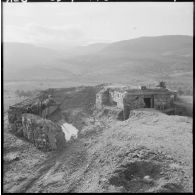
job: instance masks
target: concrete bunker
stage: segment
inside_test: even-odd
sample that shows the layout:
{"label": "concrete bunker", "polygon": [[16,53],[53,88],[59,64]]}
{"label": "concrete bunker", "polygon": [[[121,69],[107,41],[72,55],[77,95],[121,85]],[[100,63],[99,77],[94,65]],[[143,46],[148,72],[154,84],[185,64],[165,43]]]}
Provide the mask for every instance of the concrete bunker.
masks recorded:
{"label": "concrete bunker", "polygon": [[[140,87],[142,88],[137,88],[131,89],[127,87],[121,87],[123,88],[115,87],[108,87],[104,89],[99,93],[96,95],[100,98],[98,99],[102,99],[106,100],[106,104],[102,101],[96,100],[96,108],[101,109],[105,106],[110,105],[110,106],[114,106],[123,110],[123,120],[125,120],[129,118],[130,111],[135,109],[142,108],[153,108],[161,111],[165,113],[175,113],[175,109],[174,102],[176,99],[176,92],[171,90],[167,89],[164,83],[163,84],[153,88],[148,88],[145,86]],[[118,115],[119,120],[121,120],[121,112],[119,117]],[[103,91],[107,92],[102,94]]]}

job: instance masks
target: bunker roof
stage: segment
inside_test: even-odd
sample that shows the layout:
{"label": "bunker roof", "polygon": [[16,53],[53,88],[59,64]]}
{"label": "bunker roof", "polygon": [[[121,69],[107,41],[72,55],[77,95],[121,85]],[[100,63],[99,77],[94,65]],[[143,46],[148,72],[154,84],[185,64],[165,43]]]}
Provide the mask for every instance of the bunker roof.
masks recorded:
{"label": "bunker roof", "polygon": [[176,94],[176,91],[173,91],[167,88],[157,87],[148,88],[142,89],[140,87],[136,86],[132,86],[118,85],[109,85],[105,87],[100,91],[99,90],[99,94],[106,92],[107,90],[112,91],[116,91],[122,93],[126,93],[130,95],[151,95],[160,94],[158,95],[163,94],[161,95],[165,94],[169,95],[174,94]]}
{"label": "bunker roof", "polygon": [[144,89],[130,89],[126,91],[128,93],[126,94],[133,95],[169,95],[176,94],[176,92],[174,91],[172,91],[166,88],[148,88]]}

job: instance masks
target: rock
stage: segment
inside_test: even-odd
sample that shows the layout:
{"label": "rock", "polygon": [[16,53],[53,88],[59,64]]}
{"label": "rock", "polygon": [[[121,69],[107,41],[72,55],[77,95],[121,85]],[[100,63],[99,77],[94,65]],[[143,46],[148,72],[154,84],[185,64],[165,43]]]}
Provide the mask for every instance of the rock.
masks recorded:
{"label": "rock", "polygon": [[101,184],[102,183],[106,183],[107,181],[107,179],[105,178],[101,178],[98,183]]}
{"label": "rock", "polygon": [[153,180],[149,175],[145,175],[147,176],[144,176],[143,181],[147,183],[151,183]]}
{"label": "rock", "polygon": [[132,155],[133,158],[138,158],[140,156],[137,154],[138,153]]}
{"label": "rock", "polygon": [[146,180],[150,179],[150,177],[151,176],[147,175],[145,176],[144,177],[145,181]]}
{"label": "rock", "polygon": [[63,171],[62,173],[57,173],[53,175],[48,176],[50,177],[46,177],[42,180],[44,180],[44,184],[46,187],[46,185],[58,182],[62,180],[64,176],[64,175]]}
{"label": "rock", "polygon": [[100,179],[103,181],[101,182],[106,182],[108,180],[105,178]]}
{"label": "rock", "polygon": [[16,152],[17,153],[14,153],[10,152],[12,153],[8,153],[4,158],[5,161],[10,162],[12,161],[16,161],[20,160],[20,156],[19,158],[20,154]]}

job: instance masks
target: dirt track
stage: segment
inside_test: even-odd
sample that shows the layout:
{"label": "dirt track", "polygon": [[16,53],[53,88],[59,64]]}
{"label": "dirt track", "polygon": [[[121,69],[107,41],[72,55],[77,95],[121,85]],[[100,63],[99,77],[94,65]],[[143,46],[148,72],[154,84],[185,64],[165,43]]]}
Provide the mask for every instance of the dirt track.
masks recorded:
{"label": "dirt track", "polygon": [[[44,153],[36,149],[29,143],[14,136],[6,130],[4,135],[5,139],[4,146],[4,190],[7,192],[117,192],[192,192],[192,119],[187,117],[177,116],[170,116],[154,111],[135,111],[127,121],[117,121],[105,116],[98,117],[95,122],[89,119],[88,126],[83,128],[78,139],[67,144],[63,151],[56,153]],[[143,179],[147,175],[149,179]]]}

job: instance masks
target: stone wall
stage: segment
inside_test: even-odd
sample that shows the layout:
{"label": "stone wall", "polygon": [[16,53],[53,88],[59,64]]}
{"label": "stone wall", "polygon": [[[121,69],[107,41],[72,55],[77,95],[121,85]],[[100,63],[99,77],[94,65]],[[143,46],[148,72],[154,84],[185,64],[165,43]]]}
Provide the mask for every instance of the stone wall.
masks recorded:
{"label": "stone wall", "polygon": [[[127,94],[124,99],[124,105],[128,105],[131,109],[142,108],[144,108],[145,104],[144,101],[144,97],[146,96],[142,95],[133,95]],[[160,94],[156,95],[152,95],[154,96],[154,108],[156,109],[160,109],[164,107],[164,109],[169,108],[172,106],[173,100],[171,97],[171,95],[167,94]]]}
{"label": "stone wall", "polygon": [[126,94],[123,100],[124,108],[123,107],[124,120],[128,119],[129,117],[130,111],[134,109],[143,108],[145,107],[144,98],[144,96],[140,96],[134,95]]}
{"label": "stone wall", "polygon": [[139,95],[138,97],[138,95],[134,95],[126,94],[126,96],[124,98],[123,102],[124,106],[127,106],[131,109],[129,110],[140,108],[144,108],[145,106],[144,100],[144,96],[143,95]]}
{"label": "stone wall", "polygon": [[154,108],[158,110],[163,110],[171,107],[171,104],[173,100],[172,100],[170,95],[168,94],[164,95],[154,95]]}
{"label": "stone wall", "polygon": [[64,146],[65,140],[64,134],[62,131],[61,127],[49,120],[44,119],[55,112],[59,105],[52,99],[50,95],[46,95],[45,97],[40,96],[33,99],[28,99],[20,103],[10,107],[8,111],[8,119],[10,127],[12,132],[19,136],[24,137],[31,142],[37,147],[44,150],[54,150]]}
{"label": "stone wall", "polygon": [[97,95],[96,93],[96,107],[97,109],[101,109],[102,107],[102,94],[98,93]]}
{"label": "stone wall", "polygon": [[22,127],[20,130],[20,135],[24,137],[31,142],[39,149],[46,151],[52,150],[61,149],[65,146],[65,136],[61,128],[58,124],[56,124],[49,120],[45,119],[42,118],[36,115],[25,113],[26,114],[22,114]]}
{"label": "stone wall", "polygon": [[96,96],[96,108],[98,109],[102,109],[103,107],[103,105],[109,105],[110,104],[109,99],[109,90],[107,89],[103,89],[97,93]]}
{"label": "stone wall", "polygon": [[22,108],[21,109],[15,108],[10,108],[8,111],[8,117],[9,125],[11,129],[11,131],[16,132],[17,134],[17,130],[21,128],[22,122],[22,114],[26,112],[26,110]]}
{"label": "stone wall", "polygon": [[118,108],[122,108],[123,110],[123,99],[125,95],[125,93],[123,92],[112,90],[114,91],[110,91],[109,96],[111,105],[115,105],[116,104]]}
{"label": "stone wall", "polygon": [[22,124],[22,114],[27,113],[29,113],[40,116],[44,118],[46,118],[54,112],[55,112],[58,107],[57,105],[50,105],[49,103],[45,104],[40,104],[39,100],[35,100],[37,101],[33,101],[31,104],[27,105],[21,105],[23,104],[16,106],[11,106],[8,111],[8,120],[12,130],[13,131],[17,133],[18,129],[20,129],[20,128]]}

